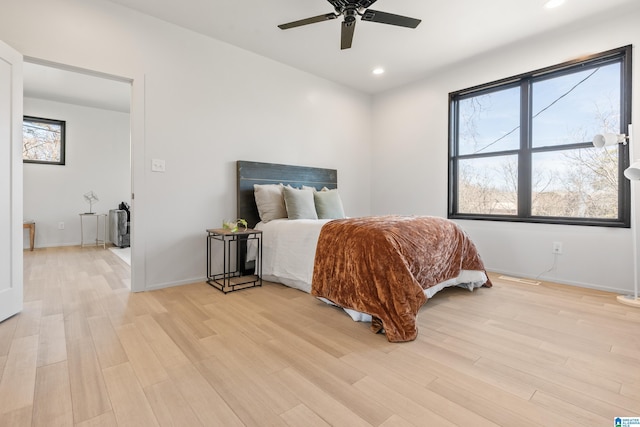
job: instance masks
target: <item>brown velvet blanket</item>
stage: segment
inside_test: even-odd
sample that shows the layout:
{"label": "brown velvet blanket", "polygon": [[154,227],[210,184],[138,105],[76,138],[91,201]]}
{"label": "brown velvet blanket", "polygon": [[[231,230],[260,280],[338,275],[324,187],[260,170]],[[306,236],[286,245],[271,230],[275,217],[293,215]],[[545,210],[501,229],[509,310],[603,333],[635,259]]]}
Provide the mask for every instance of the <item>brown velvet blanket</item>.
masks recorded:
{"label": "brown velvet blanket", "polygon": [[[334,220],[326,224],[321,230],[316,251],[311,294],[325,298],[342,307],[349,308],[373,315],[372,329],[377,332],[383,327],[389,342],[413,341],[417,335],[416,316],[420,308],[427,300],[423,290],[442,282],[459,276],[461,270],[485,270],[474,244],[457,224],[446,219],[434,217],[382,216]],[[490,287],[492,283],[488,279],[484,286]]]}

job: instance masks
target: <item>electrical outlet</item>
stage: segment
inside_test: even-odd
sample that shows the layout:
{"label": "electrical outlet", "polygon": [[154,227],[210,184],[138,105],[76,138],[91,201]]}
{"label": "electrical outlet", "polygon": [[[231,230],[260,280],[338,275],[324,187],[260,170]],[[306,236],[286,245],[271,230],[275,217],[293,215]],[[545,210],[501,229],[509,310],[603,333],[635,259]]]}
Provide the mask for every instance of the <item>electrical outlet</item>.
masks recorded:
{"label": "electrical outlet", "polygon": [[165,172],[165,160],[159,159],[152,159],[151,170],[155,172]]}
{"label": "electrical outlet", "polygon": [[58,229],[60,230],[64,230],[65,228],[65,223],[63,222],[59,222],[58,225]]}
{"label": "electrical outlet", "polygon": [[561,254],[563,253],[562,242],[553,242],[552,249],[552,253],[555,254]]}

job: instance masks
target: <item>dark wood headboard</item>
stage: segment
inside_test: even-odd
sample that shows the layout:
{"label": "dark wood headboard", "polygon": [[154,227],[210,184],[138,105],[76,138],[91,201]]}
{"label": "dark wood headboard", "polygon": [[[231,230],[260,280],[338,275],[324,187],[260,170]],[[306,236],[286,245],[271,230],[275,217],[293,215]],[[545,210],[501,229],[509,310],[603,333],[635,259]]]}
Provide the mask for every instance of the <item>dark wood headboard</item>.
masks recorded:
{"label": "dark wood headboard", "polygon": [[337,170],[320,168],[245,161],[237,161],[237,212],[238,218],[246,219],[250,228],[254,227],[260,220],[254,197],[254,184],[276,184],[281,183],[285,185],[289,184],[294,187],[300,188],[302,186],[314,187],[319,190],[324,187],[331,189],[337,188]]}

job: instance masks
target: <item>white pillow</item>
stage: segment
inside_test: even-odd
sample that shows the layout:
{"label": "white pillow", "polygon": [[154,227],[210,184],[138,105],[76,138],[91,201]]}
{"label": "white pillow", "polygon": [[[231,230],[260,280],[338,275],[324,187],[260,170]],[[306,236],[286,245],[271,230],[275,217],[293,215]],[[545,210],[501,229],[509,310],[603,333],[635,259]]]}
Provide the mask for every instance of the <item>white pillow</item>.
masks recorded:
{"label": "white pillow", "polygon": [[260,218],[262,222],[268,222],[275,219],[287,218],[287,211],[285,205],[283,194],[283,184],[254,184],[254,196]]}
{"label": "white pillow", "polygon": [[313,191],[304,189],[297,189],[289,187],[284,187],[283,191],[284,193],[284,197],[287,214],[289,219],[318,219],[315,207]]}
{"label": "white pillow", "polygon": [[342,202],[337,189],[329,190],[323,187],[322,191],[313,193],[315,206],[316,211],[319,219],[338,219],[345,218],[345,216]]}

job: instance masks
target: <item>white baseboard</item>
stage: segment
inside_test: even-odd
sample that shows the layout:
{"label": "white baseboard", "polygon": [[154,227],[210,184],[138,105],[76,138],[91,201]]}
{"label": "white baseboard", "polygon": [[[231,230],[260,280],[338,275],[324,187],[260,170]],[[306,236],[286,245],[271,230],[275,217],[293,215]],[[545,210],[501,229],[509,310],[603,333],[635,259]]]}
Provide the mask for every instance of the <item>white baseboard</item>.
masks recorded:
{"label": "white baseboard", "polygon": [[594,284],[575,281],[569,281],[543,275],[539,277],[537,277],[517,272],[499,269],[493,269],[486,267],[487,271],[491,272],[515,277],[519,277],[524,279],[538,281],[546,281],[566,285],[598,290],[608,292],[619,294],[628,294],[632,291],[628,289],[613,287],[608,287]]}

